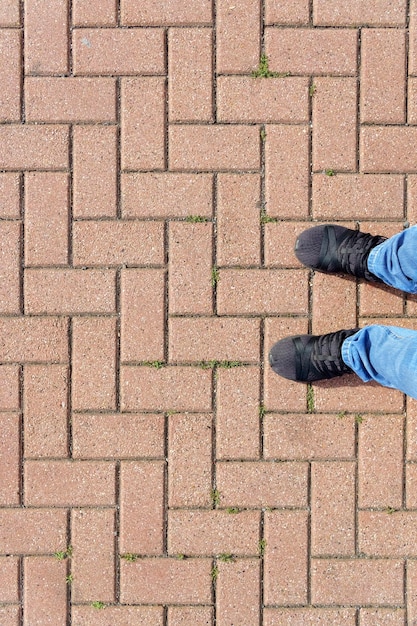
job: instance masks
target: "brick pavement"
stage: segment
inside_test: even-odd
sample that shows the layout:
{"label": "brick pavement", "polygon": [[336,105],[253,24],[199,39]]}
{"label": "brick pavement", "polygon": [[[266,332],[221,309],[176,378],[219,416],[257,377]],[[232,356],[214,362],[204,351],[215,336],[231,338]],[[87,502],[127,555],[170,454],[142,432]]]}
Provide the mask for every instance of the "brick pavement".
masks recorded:
{"label": "brick pavement", "polygon": [[[0,5],[0,421],[0,626],[331,626],[399,626],[417,624],[417,401],[352,377],[307,387],[283,381],[270,372],[266,359],[269,347],[283,335],[300,332],[324,332],[377,320],[417,328],[417,300],[390,289],[307,272],[291,253],[295,236],[311,222],[333,221],[387,236],[417,220],[417,0],[161,0],[1,0]],[[268,57],[267,77],[253,77],[263,55]]]}

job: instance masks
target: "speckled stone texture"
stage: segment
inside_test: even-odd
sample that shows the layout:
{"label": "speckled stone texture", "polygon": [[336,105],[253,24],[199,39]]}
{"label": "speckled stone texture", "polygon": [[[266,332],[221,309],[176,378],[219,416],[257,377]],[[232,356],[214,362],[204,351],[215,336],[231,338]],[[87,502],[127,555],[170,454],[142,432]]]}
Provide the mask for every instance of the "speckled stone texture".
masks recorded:
{"label": "speckled stone texture", "polygon": [[0,622],[1,626],[409,626],[417,623],[417,403],[394,390],[361,383],[354,375],[319,383],[310,388],[275,376],[268,364],[268,348],[285,335],[333,331],[378,322],[417,328],[417,299],[389,288],[307,271],[292,253],[297,235],[309,226],[331,222],[389,237],[417,219],[417,0],[0,0]]}

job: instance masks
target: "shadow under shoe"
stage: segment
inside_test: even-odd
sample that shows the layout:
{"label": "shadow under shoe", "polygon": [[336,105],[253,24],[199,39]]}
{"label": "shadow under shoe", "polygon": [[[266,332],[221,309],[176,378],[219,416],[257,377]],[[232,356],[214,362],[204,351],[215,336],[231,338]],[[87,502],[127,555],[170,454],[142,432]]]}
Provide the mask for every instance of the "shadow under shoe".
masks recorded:
{"label": "shadow under shoe", "polygon": [[372,282],[383,282],[378,278],[367,269],[367,259],[372,249],[383,242],[388,238],[381,236],[375,236],[336,225],[320,225],[308,229],[300,234],[296,241],[294,252],[301,263],[317,271],[331,273],[342,273],[365,279]]}
{"label": "shadow under shoe", "polygon": [[352,369],[345,364],[341,355],[342,344],[346,338],[356,333],[360,329],[349,329],[321,335],[301,335],[287,337],[277,342],[271,349],[269,355],[269,362],[275,373],[287,379],[299,382],[312,382],[337,377],[347,373],[352,373]]}

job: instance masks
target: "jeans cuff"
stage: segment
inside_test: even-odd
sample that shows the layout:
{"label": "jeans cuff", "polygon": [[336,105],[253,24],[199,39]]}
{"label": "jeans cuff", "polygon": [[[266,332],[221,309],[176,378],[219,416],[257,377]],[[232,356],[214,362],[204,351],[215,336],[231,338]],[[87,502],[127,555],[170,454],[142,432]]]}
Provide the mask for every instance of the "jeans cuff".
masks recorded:
{"label": "jeans cuff", "polygon": [[346,365],[352,369],[353,369],[350,360],[350,346],[352,339],[353,336],[347,338],[343,341],[341,349],[341,353],[342,359]]}

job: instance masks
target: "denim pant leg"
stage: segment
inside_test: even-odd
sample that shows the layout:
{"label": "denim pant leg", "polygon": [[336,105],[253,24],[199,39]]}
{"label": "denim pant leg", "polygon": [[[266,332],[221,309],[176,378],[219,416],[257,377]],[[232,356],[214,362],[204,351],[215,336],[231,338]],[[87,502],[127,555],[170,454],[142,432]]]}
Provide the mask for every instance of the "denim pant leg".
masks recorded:
{"label": "denim pant leg", "polygon": [[374,380],[384,386],[397,389],[417,399],[417,331],[392,326],[372,325],[364,328],[346,339],[342,345],[342,357],[344,362],[364,381]]}
{"label": "denim pant leg", "polygon": [[417,293],[417,226],[413,226],[395,235],[376,247],[370,252],[367,264],[369,270],[387,284],[398,289],[411,293]]}

